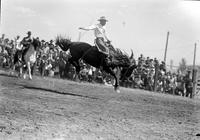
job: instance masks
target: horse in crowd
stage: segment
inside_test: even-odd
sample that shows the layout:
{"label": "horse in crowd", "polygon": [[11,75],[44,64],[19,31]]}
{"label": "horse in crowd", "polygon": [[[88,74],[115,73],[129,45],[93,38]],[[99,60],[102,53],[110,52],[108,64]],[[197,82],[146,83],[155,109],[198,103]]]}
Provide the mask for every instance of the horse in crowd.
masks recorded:
{"label": "horse in crowd", "polygon": [[69,39],[67,39],[61,36],[57,36],[56,41],[56,45],[57,45],[64,51],[70,50],[71,58],[68,59],[68,60],[71,64],[75,66],[76,70],[77,78],[79,77],[80,68],[80,64],[79,60],[81,59],[86,63],[94,67],[99,68],[103,70],[107,73],[113,76],[115,80],[114,87],[114,88],[118,93],[119,91],[119,86],[120,72],[120,68],[130,68],[131,66],[131,61],[129,56],[118,49],[115,49],[111,44],[108,46],[110,50],[111,61],[108,63],[106,62],[107,56],[104,54],[98,51],[97,47],[95,47],[87,43],[83,42],[73,42]]}
{"label": "horse in crowd", "polygon": [[24,75],[24,79],[26,78],[26,74],[28,70],[29,79],[32,79],[33,68],[35,64],[37,59],[36,57],[37,51],[39,47],[41,44],[39,40],[35,39],[34,38],[32,42],[26,50],[24,50],[25,52],[21,54],[25,54],[21,57],[24,57],[24,62],[23,59],[19,57],[18,53],[15,53],[14,57],[14,61],[13,70],[15,70],[15,67],[17,63],[17,61],[20,69],[19,77],[20,76],[22,75],[23,68],[25,68]]}

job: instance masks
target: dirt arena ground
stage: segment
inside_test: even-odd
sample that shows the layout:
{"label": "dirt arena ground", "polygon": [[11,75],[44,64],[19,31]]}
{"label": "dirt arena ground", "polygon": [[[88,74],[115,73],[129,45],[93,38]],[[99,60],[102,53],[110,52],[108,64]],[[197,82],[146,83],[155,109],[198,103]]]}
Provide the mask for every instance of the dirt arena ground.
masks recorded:
{"label": "dirt arena ground", "polygon": [[96,84],[84,83],[79,83],[71,81],[59,79],[35,77],[32,81],[20,79],[10,76],[5,71],[0,71],[0,140],[196,140],[200,139],[200,99],[190,99],[186,98],[134,89],[121,88],[121,93],[114,92],[113,88],[108,86]]}

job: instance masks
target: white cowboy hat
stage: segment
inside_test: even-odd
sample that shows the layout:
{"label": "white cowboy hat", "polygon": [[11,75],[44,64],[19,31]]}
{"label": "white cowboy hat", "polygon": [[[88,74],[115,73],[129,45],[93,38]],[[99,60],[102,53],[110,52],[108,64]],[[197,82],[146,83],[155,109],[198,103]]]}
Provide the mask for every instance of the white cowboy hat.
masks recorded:
{"label": "white cowboy hat", "polygon": [[104,17],[106,16],[101,16],[99,20],[98,18],[98,21],[109,21]]}

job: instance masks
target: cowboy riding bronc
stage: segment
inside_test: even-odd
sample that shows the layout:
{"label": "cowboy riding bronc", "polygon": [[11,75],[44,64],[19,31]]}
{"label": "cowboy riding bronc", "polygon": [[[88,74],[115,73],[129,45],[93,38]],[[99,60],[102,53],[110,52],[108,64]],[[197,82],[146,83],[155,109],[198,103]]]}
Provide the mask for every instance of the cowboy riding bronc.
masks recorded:
{"label": "cowboy riding bronc", "polygon": [[94,34],[96,38],[95,40],[95,44],[99,52],[103,53],[104,54],[108,57],[109,53],[109,47],[108,49],[107,44],[110,44],[110,41],[106,35],[105,28],[106,22],[108,21],[104,16],[100,17],[100,19],[98,19],[99,23],[99,24],[92,25],[88,27],[81,27],[78,29],[87,30],[85,31],[94,30]]}

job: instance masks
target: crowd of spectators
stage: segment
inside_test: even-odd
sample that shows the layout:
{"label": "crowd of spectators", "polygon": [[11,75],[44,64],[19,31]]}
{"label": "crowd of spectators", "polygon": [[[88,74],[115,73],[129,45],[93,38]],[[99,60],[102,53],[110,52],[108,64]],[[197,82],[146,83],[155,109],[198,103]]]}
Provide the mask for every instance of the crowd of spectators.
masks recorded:
{"label": "crowd of spectators", "polygon": [[[147,90],[152,91],[156,91],[164,93],[176,94],[179,95],[188,96],[189,94],[186,87],[187,85],[191,90],[192,84],[191,72],[185,73],[184,74],[178,71],[173,73],[169,71],[167,71],[165,62],[159,61],[155,58],[153,59],[149,57],[145,57],[141,54],[139,58],[136,60],[137,64],[137,68],[133,71],[131,76],[121,81],[121,86],[132,88],[138,88]],[[57,46],[55,44],[53,40],[47,41],[41,40],[37,37],[41,42],[41,46],[38,51],[37,56],[37,61],[35,69],[36,73],[40,74],[42,76],[47,76],[65,78],[73,80],[75,79],[75,68],[67,61],[70,56],[69,52],[64,52]],[[16,43],[21,39],[20,35],[13,39],[7,39],[3,33],[0,39],[0,66],[10,68],[13,62],[13,56],[16,51]],[[81,63],[81,70],[79,79],[83,81],[92,82],[96,82],[111,85],[113,78],[100,70],[93,67],[82,62]]]}

